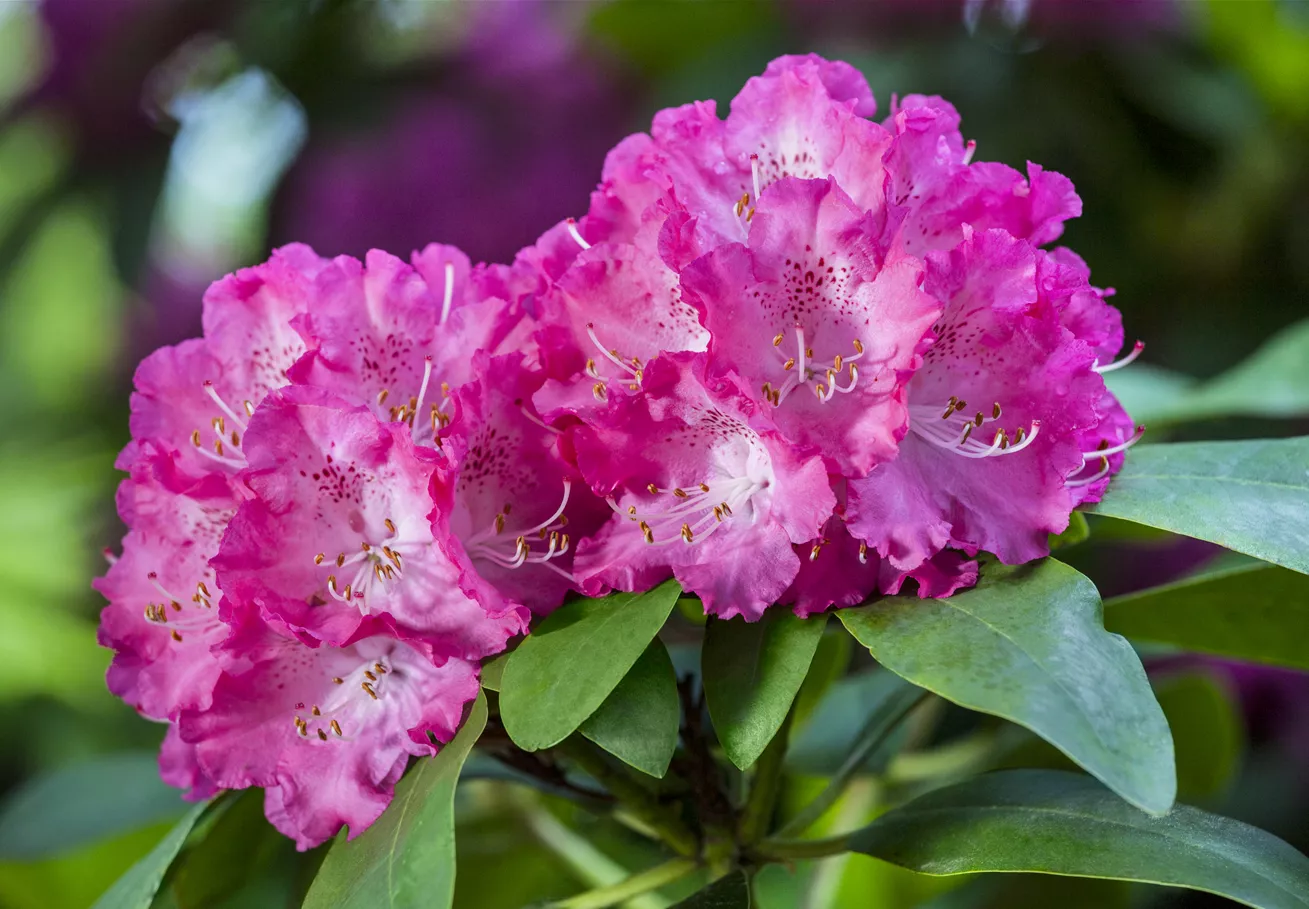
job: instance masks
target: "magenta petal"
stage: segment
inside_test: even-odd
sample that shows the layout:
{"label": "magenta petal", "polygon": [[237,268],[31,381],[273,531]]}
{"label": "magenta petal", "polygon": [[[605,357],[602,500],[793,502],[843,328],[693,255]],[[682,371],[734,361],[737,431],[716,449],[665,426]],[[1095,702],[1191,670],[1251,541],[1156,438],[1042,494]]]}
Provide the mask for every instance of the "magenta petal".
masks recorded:
{"label": "magenta petal", "polygon": [[784,179],[768,189],[752,222],[748,246],[724,246],[687,267],[682,277],[688,296],[701,307],[712,336],[709,353],[710,370],[736,373],[789,442],[816,447],[836,471],[858,477],[894,455],[907,418],[901,387],[920,361],[940,305],[920,288],[922,266],[918,259],[881,251],[861,211],[832,181]]}
{"label": "magenta petal", "polygon": [[506,640],[521,629],[521,617],[497,604],[471,600],[458,585],[460,570],[435,539],[429,516],[435,505],[428,485],[445,460],[432,450],[415,447],[405,423],[381,423],[363,406],[353,408],[320,389],[291,387],[271,395],[252,421],[245,446],[252,465],[241,477],[255,496],[237,511],[214,563],[227,598],[259,604],[268,613],[308,636],[338,645],[385,628],[432,645],[438,654],[474,659],[502,650]]}
{"label": "magenta petal", "polygon": [[1038,252],[999,229],[973,235],[970,229],[968,239],[951,253],[930,256],[927,289],[947,303],[937,327],[940,336],[908,387],[911,425],[897,458],[850,484],[850,530],[903,570],[912,571],[947,544],[970,554],[986,549],[1010,564],[1046,555],[1048,534],[1063,530],[1075,501],[1064,481],[1083,468],[1082,435],[1100,422],[1096,410],[1104,383],[1093,370],[1091,349],[1060,324],[1058,311],[1037,279]]}
{"label": "magenta petal", "polygon": [[182,738],[193,745],[200,768],[214,781],[225,788],[267,787],[266,808],[270,820],[305,850],[334,835],[346,823],[355,836],[380,816],[410,755],[433,755],[437,750],[425,734],[429,729],[444,741],[453,735],[464,707],[478,692],[474,665],[454,659],[435,665],[426,651],[386,637],[369,637],[343,648],[325,646],[311,648],[259,626],[259,619],[246,616],[240,641],[249,661],[249,669],[221,677],[210,709],[183,714],[180,724]]}
{"label": "magenta petal", "polygon": [[635,590],[675,573],[684,586],[704,598],[707,610],[723,616],[742,614],[753,620],[787,588],[799,566],[790,544],[814,537],[836,505],[824,470],[815,454],[799,456],[769,433],[752,429],[748,401],[725,385],[712,397],[703,384],[703,355],[683,354],[665,356],[647,365],[643,395],[611,396],[609,409],[591,425],[577,427],[574,436],[579,467],[596,492],[608,498],[615,513],[606,529],[580,549],[574,568],[585,589],[600,584]]}
{"label": "magenta petal", "polygon": [[94,586],[110,601],[101,614],[99,641],[116,652],[107,677],[109,689],[146,715],[158,719],[174,718],[179,710],[206,706],[220,670],[220,661],[210,650],[228,635],[217,607],[222,594],[208,560],[218,551],[220,537],[238,505],[229,482],[213,475],[176,493],[159,480],[172,466],[166,455],[155,455],[137,462],[119,490],[119,511],[131,525],[120,556]]}
{"label": "magenta petal", "polygon": [[182,740],[177,726],[170,725],[161,746],[159,758],[160,776],[167,785],[185,790],[182,797],[189,801],[203,801],[211,798],[220,791],[219,787],[206,775],[196,759],[195,746]]}

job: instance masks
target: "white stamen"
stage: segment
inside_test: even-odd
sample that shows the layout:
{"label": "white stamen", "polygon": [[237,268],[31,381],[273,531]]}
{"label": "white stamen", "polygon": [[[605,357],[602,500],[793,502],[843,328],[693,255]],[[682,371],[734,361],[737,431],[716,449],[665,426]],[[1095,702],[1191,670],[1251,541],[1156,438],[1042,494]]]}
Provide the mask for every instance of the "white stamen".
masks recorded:
{"label": "white stamen", "polygon": [[976,148],[976,140],[969,140],[966,144],[962,161],[965,166],[969,165],[974,155]]}
{"label": "white stamen", "polygon": [[[570,545],[563,540],[566,523],[564,516],[571,494],[571,480],[564,478],[560,504],[546,520],[518,532],[504,530],[505,511],[499,512],[491,525],[474,534],[464,541],[465,549],[472,558],[485,560],[504,568],[515,569],[527,564],[544,566],[570,580],[574,580],[571,574],[552,564],[552,560],[570,551]],[[546,552],[533,553],[527,541],[538,534],[549,542]],[[503,551],[506,544],[513,546],[512,555]],[[544,531],[550,531],[548,538]]]}
{"label": "white stamen", "polygon": [[1096,458],[1101,458],[1111,456],[1119,453],[1128,449],[1137,443],[1143,435],[1145,430],[1145,426],[1138,426],[1132,437],[1114,446],[1083,453],[1084,460],[1090,461]]}
{"label": "white stamen", "polygon": [[637,370],[632,366],[622,360],[600,342],[595,332],[593,323],[587,323],[586,328],[588,335],[590,339],[603,356],[635,378],[637,374]]}
{"label": "white stamen", "polygon": [[444,272],[445,276],[444,293],[441,313],[439,324],[444,324],[448,317],[453,298],[454,280],[455,274],[454,263],[448,262],[445,266]]}
{"label": "white stamen", "polygon": [[208,396],[213,400],[229,419],[233,421],[242,432],[246,427],[246,422],[235,413],[218,394],[211,381],[205,381],[203,387]]}
{"label": "white stamen", "polygon": [[582,236],[577,226],[575,219],[569,218],[566,222],[567,230],[576,243],[580,246],[582,250],[587,250],[591,248],[591,244],[586,241]]}
{"label": "white stamen", "polygon": [[761,195],[761,186],[759,156],[756,154],[751,154],[750,158],[752,175],[752,180],[755,204],[757,205]]}
{"label": "white stamen", "polygon": [[563,431],[548,424],[541,418],[531,412],[525,403],[519,405],[520,413],[530,422],[551,433],[561,435]]}
{"label": "white stamen", "polygon": [[1101,457],[1101,468],[1094,474],[1088,477],[1077,479],[1070,479],[1065,481],[1065,487],[1078,487],[1088,485],[1097,481],[1107,475],[1110,470],[1110,464],[1107,457]]}
{"label": "white stamen", "polygon": [[424,368],[423,377],[421,382],[414,409],[415,417],[421,410],[432,373],[432,358],[428,356],[424,358]]}
{"label": "white stamen", "polygon": [[[974,419],[964,419],[962,423],[942,418],[941,408],[935,406],[911,405],[910,428],[920,437],[942,449],[966,458],[977,459],[1015,454],[1029,446],[1040,433],[1041,420],[1032,420],[1019,442],[1011,442],[1007,431],[996,429],[989,444],[983,440],[988,434],[980,428],[987,424],[994,424],[998,417],[983,417],[980,424]],[[945,408],[948,416],[956,402],[953,398]],[[992,413],[1003,412],[1001,408],[993,408]]]}
{"label": "white stamen", "polygon": [[1102,366],[1098,364],[1098,360],[1092,366],[1093,370],[1101,374],[1120,369],[1132,363],[1140,356],[1144,349],[1144,342],[1138,340],[1134,345],[1132,351],[1119,360],[1110,363]]}

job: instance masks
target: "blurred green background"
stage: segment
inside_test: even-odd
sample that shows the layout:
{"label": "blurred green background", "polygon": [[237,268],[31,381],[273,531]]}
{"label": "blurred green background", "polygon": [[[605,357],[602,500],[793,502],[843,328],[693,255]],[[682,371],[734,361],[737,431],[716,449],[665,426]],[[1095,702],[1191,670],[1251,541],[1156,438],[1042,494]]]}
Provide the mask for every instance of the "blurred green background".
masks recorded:
{"label": "blurred green background", "polygon": [[[606,149],[665,105],[715,97],[722,111],[742,82],[778,54],[817,51],[848,60],[866,72],[884,112],[893,93],[940,93],[955,103],[983,161],[1037,162],[1074,179],[1086,209],[1062,239],[1090,262],[1095,282],[1116,288],[1130,336],[1147,340],[1146,367],[1120,374],[1153,415],[1309,315],[1309,2],[1266,0],[1007,0],[481,3],[312,0],[0,0],[0,729],[0,907],[82,908],[153,842],[182,805],[155,780],[152,752],[163,732],[116,701],[102,685],[108,655],[94,641],[99,600],[88,585],[121,534],[113,508],[115,454],[125,441],[133,364],[152,348],[198,333],[200,296],[208,282],[288,241],[307,240],[326,256],[381,247],[401,256],[431,240],[462,244],[475,258],[504,259],[560,218],[583,213]],[[1309,685],[1294,674],[1193,663],[1160,665],[1160,685],[1191,685],[1206,725],[1193,747],[1216,755],[1194,793],[1206,804],[1306,845]],[[480,783],[465,795],[459,904],[489,908],[579,889],[602,858],[557,823],[561,817],[604,843],[610,860],[644,862],[615,830],[552,806],[523,828],[516,790]],[[801,905],[797,880],[825,874],[804,905],[955,906],[916,878],[859,858],[796,872],[770,869],[769,906]],[[1070,558],[1110,593],[1158,582],[1207,563],[1210,549],[1105,525]],[[1260,380],[1244,390],[1243,416],[1196,420],[1159,431],[1194,438],[1304,434],[1309,422]],[[981,899],[1008,906],[1107,906],[1144,897],[1125,888],[1043,882],[1016,895],[994,881]],[[1309,388],[1309,341],[1281,351],[1283,381]],[[1201,896],[1163,896],[1155,905],[1217,905]],[[272,887],[266,905],[283,905],[291,883]],[[515,875],[491,874],[512,848]],[[273,838],[259,861],[287,850]],[[265,905],[248,893],[231,905]]]}

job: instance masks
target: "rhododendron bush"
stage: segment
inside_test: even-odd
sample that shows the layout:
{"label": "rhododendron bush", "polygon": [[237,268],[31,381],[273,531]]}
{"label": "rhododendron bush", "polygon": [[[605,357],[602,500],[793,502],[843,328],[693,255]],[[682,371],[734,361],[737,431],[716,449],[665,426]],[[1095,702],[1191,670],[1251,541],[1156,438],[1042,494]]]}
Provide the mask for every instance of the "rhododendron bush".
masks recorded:
{"label": "rhododendron bush", "polygon": [[[1178,884],[1262,907],[1309,906],[1309,860],[1268,833],[1177,804],[1171,730],[1131,644],[1104,629],[1096,587],[1049,553],[1087,532],[1086,510],[1206,539],[1296,572],[1309,571],[1307,440],[1150,445],[1103,378],[1142,353],[1084,261],[1057,241],[1083,204],[1069,179],[1030,163],[1024,172],[983,160],[947,100],[911,94],[880,110],[860,73],[840,61],[783,56],[745,84],[723,118],[710,101],[665,110],[609,153],[589,201],[508,263],[479,263],[437,242],[405,259],[375,249],[362,261],[292,245],[212,285],[204,299],[204,336],[153,352],[138,367],[117,505],[129,532],[98,588],[106,599],[100,641],[115,651],[108,687],[143,715],[168,725],[160,772],[201,806],[110,895],[154,889],[183,844],[224,819],[239,790],[261,790],[265,816],[303,851],[333,840],[305,906],[448,906],[454,882],[453,796],[463,764],[573,797],[664,845],[668,862],[554,904],[578,909],[623,904],[659,888],[705,889],[683,905],[748,906],[749,878],[763,866],[855,850],[928,874],[1017,870]],[[871,761],[885,768],[948,703],[1008,721],[1058,749],[1060,771],[1029,767],[997,741],[916,779],[887,814],[854,833],[831,813]],[[1201,629],[1151,629],[1145,639],[1242,657],[1243,638],[1200,616]],[[821,785],[804,787],[794,756],[814,728],[829,738]],[[824,712],[838,690],[859,708],[843,725]]]}

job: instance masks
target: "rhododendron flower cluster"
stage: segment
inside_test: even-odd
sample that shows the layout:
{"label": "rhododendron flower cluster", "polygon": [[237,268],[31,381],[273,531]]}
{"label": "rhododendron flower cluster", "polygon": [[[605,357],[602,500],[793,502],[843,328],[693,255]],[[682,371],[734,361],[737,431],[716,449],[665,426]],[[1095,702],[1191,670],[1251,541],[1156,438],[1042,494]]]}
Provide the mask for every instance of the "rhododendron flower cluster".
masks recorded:
{"label": "rhododendron flower cluster", "polygon": [[920,596],[946,596],[975,582],[982,550],[1012,564],[1040,557],[1079,503],[1097,500],[1139,433],[1102,381],[1123,343],[1120,317],[1073,252],[1044,248],[1081,209],[1069,180],[1045,170],[975,162],[954,109],[940,98],[906,96],[879,123],[871,91],[853,67],[809,56],[780,58],[747,84],[722,120],[710,101],[667,110],[612,151],[587,208],[505,264],[472,264],[455,248],[432,244],[406,262],[384,252],[328,260],[297,244],[212,286],[204,301],[204,337],[155,352],[138,369],[119,508],[130,532],[105,578],[102,642],[116,650],[109,686],[145,715],[171,724],[161,758],[165,777],[200,798],[222,788],[264,787],[268,818],[306,849],[348,824],[353,836],[379,817],[411,755],[430,755],[453,735],[477,690],[478,665],[574,592],[640,591],[673,576],[714,615],[756,620],[770,607],[806,615],[914,586]]}

